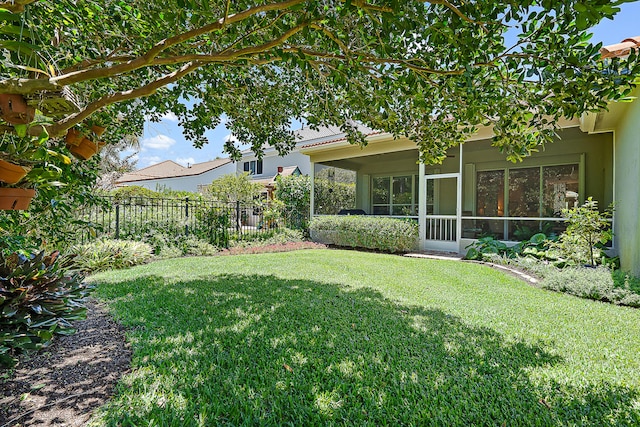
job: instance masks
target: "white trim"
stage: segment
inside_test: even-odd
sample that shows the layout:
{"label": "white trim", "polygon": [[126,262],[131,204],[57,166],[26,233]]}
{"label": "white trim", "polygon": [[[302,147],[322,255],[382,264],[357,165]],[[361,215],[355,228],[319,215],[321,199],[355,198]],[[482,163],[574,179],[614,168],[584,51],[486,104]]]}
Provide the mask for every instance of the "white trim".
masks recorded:
{"label": "white trim", "polygon": [[[461,225],[462,181],[461,170],[456,173],[442,173],[425,175],[420,184],[425,186],[421,190],[424,194],[425,203],[423,208],[426,214],[426,202],[428,198],[426,193],[428,186],[427,184],[428,180],[434,180],[434,193],[436,188],[437,180],[442,179],[456,179],[456,215],[424,215],[420,216],[419,220],[424,221],[425,226],[421,233],[420,239],[423,249],[450,251],[459,252],[460,248],[461,231],[462,231]],[[434,219],[437,220],[456,220],[456,224],[455,241],[432,239],[428,239],[427,233],[427,222]],[[434,194],[434,204],[436,201],[436,195]],[[459,149],[462,150],[462,145]]]}
{"label": "white trim", "polygon": [[314,214],[315,210],[315,164],[314,162],[310,162],[310,220],[313,219]]}
{"label": "white trim", "polygon": [[423,237],[427,235],[426,234],[426,225],[427,221],[426,219],[427,205],[426,188],[422,188],[426,183],[426,166],[421,160],[419,163],[418,202],[418,217],[419,229],[420,241],[419,243],[422,250],[426,249],[425,244],[427,240]]}

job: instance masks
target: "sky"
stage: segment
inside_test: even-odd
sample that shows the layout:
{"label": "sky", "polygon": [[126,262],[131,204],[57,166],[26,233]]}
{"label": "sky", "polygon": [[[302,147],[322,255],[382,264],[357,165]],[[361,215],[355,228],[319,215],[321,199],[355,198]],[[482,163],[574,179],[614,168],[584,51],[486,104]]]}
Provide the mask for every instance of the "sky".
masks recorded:
{"label": "sky", "polygon": [[[229,131],[224,127],[224,121],[214,129],[208,131],[205,135],[210,142],[200,149],[193,147],[192,143],[186,140],[178,123],[177,117],[171,113],[164,116],[159,123],[146,122],[141,140],[141,148],[137,156],[138,160],[137,167],[142,168],[167,160],[172,160],[185,166],[227,156],[222,150],[224,141],[231,136]],[[614,20],[604,20],[590,31],[594,34],[591,41],[595,43],[599,41],[606,45],[617,43],[628,37],[640,36],[640,1],[622,4],[621,11],[615,16]]]}

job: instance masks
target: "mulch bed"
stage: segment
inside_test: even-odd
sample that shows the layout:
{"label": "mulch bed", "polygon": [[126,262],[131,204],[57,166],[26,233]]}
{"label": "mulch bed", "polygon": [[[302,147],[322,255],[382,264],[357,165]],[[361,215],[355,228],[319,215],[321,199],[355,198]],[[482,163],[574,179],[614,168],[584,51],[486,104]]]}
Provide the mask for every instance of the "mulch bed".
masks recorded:
{"label": "mulch bed", "polygon": [[76,323],[78,331],[75,335],[57,337],[49,347],[37,353],[23,355],[15,369],[8,371],[0,371],[0,427],[33,426],[81,426],[86,424],[94,410],[105,403],[113,394],[117,381],[130,370],[131,352],[125,340],[125,330],[108,315],[104,306],[92,300],[88,305],[87,319]]}

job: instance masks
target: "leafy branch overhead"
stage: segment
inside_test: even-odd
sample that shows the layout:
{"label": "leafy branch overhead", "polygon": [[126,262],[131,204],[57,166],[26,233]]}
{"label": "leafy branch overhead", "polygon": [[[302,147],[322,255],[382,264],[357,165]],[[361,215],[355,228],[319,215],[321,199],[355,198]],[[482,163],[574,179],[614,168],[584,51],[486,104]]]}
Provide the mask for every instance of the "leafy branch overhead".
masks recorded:
{"label": "leafy branch overhead", "polygon": [[[310,125],[341,125],[354,142],[365,142],[351,124],[359,121],[373,128],[414,138],[427,162],[442,159],[447,148],[461,142],[480,125],[494,125],[496,145],[514,161],[521,158],[552,137],[556,121],[606,106],[607,101],[628,96],[640,69],[634,51],[628,58],[603,61],[585,30],[617,12],[620,1],[514,2],[361,0],[163,0],[102,1],[84,0],[0,0],[0,46],[3,51],[0,93],[19,94],[42,112],[54,94],[63,94],[75,108],[48,114],[52,119],[31,131],[40,133],[43,126],[52,137],[63,137],[67,130],[96,115],[124,134],[138,133],[146,116],[156,120],[169,111],[176,114],[196,147],[207,143],[203,133],[226,117],[228,128],[257,152],[267,143],[284,152],[296,143],[289,127],[291,118],[305,119]],[[225,151],[237,156],[238,148],[230,140]],[[9,124],[0,128],[4,132],[14,132]]]}

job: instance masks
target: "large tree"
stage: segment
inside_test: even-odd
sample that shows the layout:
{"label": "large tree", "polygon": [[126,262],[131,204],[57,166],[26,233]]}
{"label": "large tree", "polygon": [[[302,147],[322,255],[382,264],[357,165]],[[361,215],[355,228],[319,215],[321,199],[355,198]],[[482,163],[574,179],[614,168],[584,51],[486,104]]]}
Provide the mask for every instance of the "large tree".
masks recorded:
{"label": "large tree", "polygon": [[[373,128],[414,138],[427,162],[442,160],[446,149],[461,142],[480,125],[494,125],[495,143],[512,161],[521,158],[552,137],[556,121],[606,106],[606,101],[627,96],[639,69],[634,53],[627,59],[600,60],[598,44],[589,42],[588,28],[618,12],[621,1],[587,0],[551,1],[365,0],[0,0],[0,5],[9,11],[0,13],[0,43],[3,53],[0,93],[19,94],[48,112],[47,100],[69,90],[77,99],[78,109],[48,113],[54,120],[31,127],[30,132],[38,135],[44,126],[54,142],[70,129],[96,117],[103,123],[111,122],[110,139],[138,132],[146,115],[156,119],[170,111],[176,114],[196,147],[207,143],[203,133],[227,117],[227,128],[259,154],[267,142],[284,152],[295,142],[289,129],[291,118],[303,118],[312,126],[326,124],[341,125],[352,142],[365,142],[352,124],[359,121]],[[237,156],[239,151],[231,139],[226,146],[227,153]],[[0,132],[13,133],[16,128],[6,123]]]}

